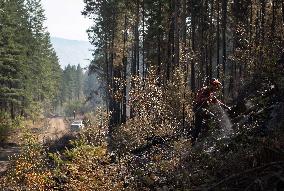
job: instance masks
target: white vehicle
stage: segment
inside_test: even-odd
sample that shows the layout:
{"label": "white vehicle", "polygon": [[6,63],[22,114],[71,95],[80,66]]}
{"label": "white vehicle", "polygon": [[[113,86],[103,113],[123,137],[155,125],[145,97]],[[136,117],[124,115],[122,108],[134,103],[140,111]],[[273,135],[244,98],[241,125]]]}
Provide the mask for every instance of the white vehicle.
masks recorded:
{"label": "white vehicle", "polygon": [[70,127],[71,131],[78,131],[82,129],[84,129],[84,125],[82,120],[75,120],[77,121],[73,121]]}

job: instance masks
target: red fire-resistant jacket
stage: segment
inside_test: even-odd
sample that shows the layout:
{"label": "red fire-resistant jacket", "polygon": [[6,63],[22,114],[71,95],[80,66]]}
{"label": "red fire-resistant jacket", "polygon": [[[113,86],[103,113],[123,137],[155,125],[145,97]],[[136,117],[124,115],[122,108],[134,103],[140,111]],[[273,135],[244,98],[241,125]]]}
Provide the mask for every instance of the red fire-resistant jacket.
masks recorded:
{"label": "red fire-resistant jacket", "polygon": [[207,106],[209,102],[210,103],[217,103],[217,99],[214,96],[214,92],[211,91],[209,87],[206,86],[206,87],[201,88],[197,93],[195,101],[197,106],[200,106],[204,104],[204,106]]}

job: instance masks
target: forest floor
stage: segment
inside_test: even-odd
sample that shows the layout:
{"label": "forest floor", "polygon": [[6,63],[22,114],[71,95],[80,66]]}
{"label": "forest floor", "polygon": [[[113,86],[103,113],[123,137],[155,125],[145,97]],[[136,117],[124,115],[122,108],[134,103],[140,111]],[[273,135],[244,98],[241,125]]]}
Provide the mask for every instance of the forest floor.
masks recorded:
{"label": "forest floor", "polygon": [[[69,126],[68,122],[65,121],[63,117],[56,117],[52,118],[47,118],[33,124],[28,125],[28,127],[31,131],[32,133],[36,135],[41,143],[45,143],[49,141],[59,139],[66,134],[69,130]],[[18,138],[20,137],[20,133],[18,132],[13,132],[10,136],[7,142],[7,143],[1,145],[0,148],[0,174],[1,174],[6,171],[9,164],[9,157],[11,157],[14,155],[18,154],[20,151],[20,143]]]}

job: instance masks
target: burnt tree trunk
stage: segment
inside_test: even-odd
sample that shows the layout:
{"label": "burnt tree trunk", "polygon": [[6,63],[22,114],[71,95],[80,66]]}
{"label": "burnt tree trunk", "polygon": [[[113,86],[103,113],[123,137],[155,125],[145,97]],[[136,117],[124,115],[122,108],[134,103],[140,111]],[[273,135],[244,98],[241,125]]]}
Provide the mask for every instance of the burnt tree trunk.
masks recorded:
{"label": "burnt tree trunk", "polygon": [[[191,34],[192,50],[194,54],[195,52],[195,36],[196,24],[195,11],[194,4],[192,1],[191,6],[191,10],[192,8],[191,15],[192,23],[191,30],[192,28]],[[193,58],[191,62],[191,88],[192,92],[195,92],[196,91],[195,76],[195,58]]]}
{"label": "burnt tree trunk", "polygon": [[226,48],[226,35],[227,19],[227,0],[223,0],[222,3],[222,9],[223,13],[222,22],[222,37],[223,49],[222,47],[223,51],[223,63],[222,61],[223,67],[223,96],[225,96],[225,87],[226,89],[225,83],[225,79],[224,79],[226,75],[226,63],[227,59]]}
{"label": "burnt tree trunk", "polygon": [[126,99],[127,93],[126,89],[127,85],[127,59],[126,54],[127,54],[126,50],[127,32],[127,15],[125,15],[124,22],[124,26],[123,43],[123,56],[122,60],[123,70],[123,83],[124,81],[123,88],[123,94],[122,107],[122,111],[121,122],[124,123],[126,122],[127,115],[126,114],[126,105],[127,107]]}
{"label": "burnt tree trunk", "polygon": [[216,52],[217,50],[216,54],[218,55],[216,55],[217,61],[216,60],[217,64],[217,78],[220,78],[220,5],[219,0],[217,0],[217,26],[216,37],[217,45]]}

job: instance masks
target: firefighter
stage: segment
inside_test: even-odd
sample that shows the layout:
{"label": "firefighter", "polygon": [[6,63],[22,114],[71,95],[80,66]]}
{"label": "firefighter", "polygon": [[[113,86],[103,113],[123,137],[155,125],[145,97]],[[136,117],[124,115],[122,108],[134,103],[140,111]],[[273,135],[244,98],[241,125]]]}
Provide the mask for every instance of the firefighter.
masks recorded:
{"label": "firefighter", "polygon": [[73,118],[75,121],[76,115],[76,111],[74,109],[73,114]]}
{"label": "firefighter", "polygon": [[194,143],[198,137],[201,131],[201,130],[205,130],[208,129],[208,120],[213,117],[214,117],[214,114],[209,111],[211,110],[208,109],[211,104],[219,104],[227,107],[227,106],[217,99],[215,94],[221,89],[222,85],[217,79],[214,78],[210,80],[209,85],[202,88],[198,91],[196,97],[193,112],[194,110],[195,116],[195,126],[191,133],[192,137],[192,142]]}

